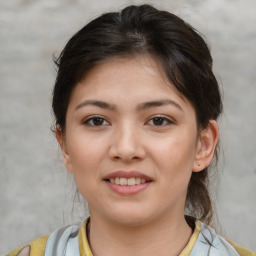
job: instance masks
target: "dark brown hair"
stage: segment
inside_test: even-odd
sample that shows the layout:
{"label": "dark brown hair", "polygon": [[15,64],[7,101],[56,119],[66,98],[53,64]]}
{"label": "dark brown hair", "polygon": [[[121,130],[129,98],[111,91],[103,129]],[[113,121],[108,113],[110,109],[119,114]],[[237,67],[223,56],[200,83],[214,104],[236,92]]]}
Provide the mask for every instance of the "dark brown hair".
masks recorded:
{"label": "dark brown hair", "polygon": [[[159,61],[169,81],[173,84],[183,97],[187,98],[195,108],[198,128],[200,130],[207,127],[211,119],[217,119],[222,110],[222,103],[217,81],[212,71],[212,58],[208,47],[203,38],[195,29],[178,17],[171,13],[164,11],[160,11],[149,5],[140,5],[138,6],[129,6],[119,12],[106,13],[93,20],[74,35],[68,42],[58,58],[55,61],[58,71],[53,94],[52,108],[56,119],[55,125],[59,125],[64,133],[65,129],[66,114],[71,94],[76,84],[84,78],[89,70],[100,62],[105,61],[111,58],[123,56],[134,56],[144,54],[152,56]],[[203,171],[196,173],[193,172],[191,178],[188,188],[186,206],[189,214],[208,223],[211,221],[213,211],[211,200],[208,189],[208,170],[206,167]]]}

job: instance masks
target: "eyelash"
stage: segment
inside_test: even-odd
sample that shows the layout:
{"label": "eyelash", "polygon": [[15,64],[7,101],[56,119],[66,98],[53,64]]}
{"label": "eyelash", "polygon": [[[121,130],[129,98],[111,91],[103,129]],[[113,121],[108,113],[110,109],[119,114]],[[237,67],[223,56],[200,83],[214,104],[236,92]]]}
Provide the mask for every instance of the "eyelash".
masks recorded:
{"label": "eyelash", "polygon": [[90,124],[91,121],[98,119],[100,119],[104,122],[106,121],[109,125],[109,121],[108,123],[105,118],[101,116],[92,116],[88,118],[83,121],[83,124],[91,127],[99,127],[104,125],[98,125]]}
{"label": "eyelash", "polygon": [[[100,116],[92,116],[88,118],[83,121],[83,124],[90,127],[101,127],[105,125],[103,124],[97,125],[89,123],[92,121],[92,122],[97,119],[100,119],[103,123],[106,122],[107,122],[107,126],[109,123],[104,117]],[[151,118],[150,119],[147,123],[149,123],[151,120],[153,123],[154,118],[156,120],[157,118],[161,120],[161,121],[165,123],[166,124],[161,123],[160,125],[151,124],[152,126],[161,127],[166,125],[170,125],[173,124],[173,121],[163,116],[157,115],[159,116],[155,116]]]}
{"label": "eyelash", "polygon": [[166,123],[163,125],[164,124],[158,125],[151,124],[154,126],[160,126],[160,127],[173,124],[173,121],[168,118],[167,118],[163,116],[162,116],[158,115],[160,116],[155,116],[150,119],[150,121],[154,122],[152,121],[155,119],[159,119],[164,122]]}

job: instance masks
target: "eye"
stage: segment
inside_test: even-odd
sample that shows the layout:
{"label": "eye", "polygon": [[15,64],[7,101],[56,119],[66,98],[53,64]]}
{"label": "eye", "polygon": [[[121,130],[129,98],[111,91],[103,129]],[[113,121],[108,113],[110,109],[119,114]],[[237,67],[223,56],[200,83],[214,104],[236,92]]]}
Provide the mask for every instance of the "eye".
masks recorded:
{"label": "eye", "polygon": [[157,126],[163,126],[172,124],[173,122],[169,119],[165,117],[160,116],[156,116],[152,118],[148,121],[149,126],[150,125]]}
{"label": "eye", "polygon": [[83,124],[89,126],[95,127],[98,126],[102,126],[109,125],[109,121],[108,123],[103,117],[99,116],[92,116],[88,118],[83,121]]}

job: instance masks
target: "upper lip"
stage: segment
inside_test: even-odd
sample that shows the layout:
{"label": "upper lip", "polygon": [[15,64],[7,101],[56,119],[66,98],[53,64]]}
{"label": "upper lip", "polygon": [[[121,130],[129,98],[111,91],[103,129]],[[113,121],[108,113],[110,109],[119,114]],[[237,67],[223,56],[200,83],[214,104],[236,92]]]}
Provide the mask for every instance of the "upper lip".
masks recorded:
{"label": "upper lip", "polygon": [[121,178],[132,178],[132,177],[144,179],[147,181],[152,181],[152,178],[140,172],[136,171],[130,171],[118,170],[120,171],[115,171],[107,175],[102,179],[106,180],[110,180],[109,179],[118,177]]}

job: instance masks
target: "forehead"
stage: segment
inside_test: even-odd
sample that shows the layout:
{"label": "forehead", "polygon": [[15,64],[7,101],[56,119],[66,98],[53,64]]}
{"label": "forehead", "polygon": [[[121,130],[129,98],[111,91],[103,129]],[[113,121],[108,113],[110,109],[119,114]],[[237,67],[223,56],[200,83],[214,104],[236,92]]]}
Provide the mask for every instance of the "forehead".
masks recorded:
{"label": "forehead", "polygon": [[149,101],[157,98],[163,98],[170,97],[174,100],[184,103],[188,103],[186,99],[182,97],[175,87],[167,78],[159,61],[146,55],[131,58],[127,57],[121,57],[110,59],[94,66],[76,86],[73,92],[70,103],[80,101],[84,99],[93,97],[98,99],[119,101],[119,103],[124,103],[128,101],[137,102],[145,100]]}
{"label": "forehead", "polygon": [[147,82],[152,81],[155,85],[155,89],[163,87],[167,87],[170,88],[178,94],[179,94],[175,86],[170,83],[162,67],[161,63],[157,59],[152,57],[148,55],[140,55],[136,56],[127,56],[111,58],[103,61],[97,64],[87,72],[81,81],[76,85],[83,85],[88,87],[92,85],[95,85],[94,91],[96,91],[105,88],[113,88],[113,85],[119,83],[120,87],[125,84],[127,89],[134,89],[132,85],[134,84],[141,85],[137,87],[138,91],[141,88],[145,89],[147,87],[143,85]]}

